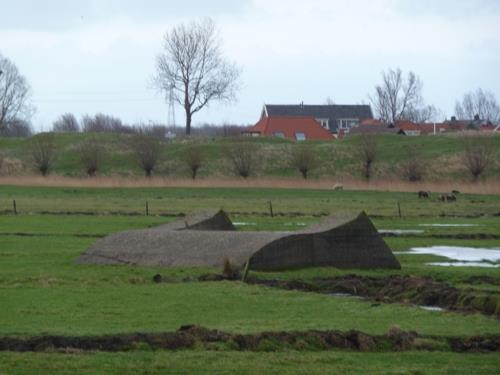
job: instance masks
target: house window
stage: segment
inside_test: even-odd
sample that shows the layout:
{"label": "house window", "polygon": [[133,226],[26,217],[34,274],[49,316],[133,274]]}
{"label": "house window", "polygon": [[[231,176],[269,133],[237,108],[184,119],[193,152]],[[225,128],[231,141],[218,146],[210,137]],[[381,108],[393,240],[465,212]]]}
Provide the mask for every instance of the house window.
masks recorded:
{"label": "house window", "polygon": [[306,140],[306,138],[305,133],[300,132],[296,132],[298,133],[295,133],[295,137],[297,141],[302,141]]}
{"label": "house window", "polygon": [[329,119],[327,118],[317,118],[316,120],[320,123],[323,128],[328,129],[329,129]]}
{"label": "house window", "polygon": [[283,132],[275,132],[273,135],[276,137],[281,138],[285,138],[285,136]]}
{"label": "house window", "polygon": [[338,128],[344,130],[348,130],[359,125],[359,120],[357,119],[339,119],[338,118],[337,123]]}

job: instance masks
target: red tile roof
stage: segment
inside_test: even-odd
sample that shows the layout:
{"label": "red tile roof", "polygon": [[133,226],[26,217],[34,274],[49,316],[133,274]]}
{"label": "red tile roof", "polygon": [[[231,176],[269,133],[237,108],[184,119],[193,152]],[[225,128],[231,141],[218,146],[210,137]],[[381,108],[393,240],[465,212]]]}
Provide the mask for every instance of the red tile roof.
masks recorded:
{"label": "red tile roof", "polygon": [[294,117],[272,116],[270,117],[264,117],[255,125],[246,131],[246,133],[258,133],[264,136],[274,136],[278,133],[282,133],[286,139],[296,140],[296,133],[304,133],[306,140],[330,140],[334,138],[328,129],[322,128],[321,124],[311,117]]}
{"label": "red tile roof", "polygon": [[381,125],[385,125],[384,121],[377,119],[367,119],[362,121],[361,121],[359,125],[361,126],[362,125],[375,125],[373,126]]}

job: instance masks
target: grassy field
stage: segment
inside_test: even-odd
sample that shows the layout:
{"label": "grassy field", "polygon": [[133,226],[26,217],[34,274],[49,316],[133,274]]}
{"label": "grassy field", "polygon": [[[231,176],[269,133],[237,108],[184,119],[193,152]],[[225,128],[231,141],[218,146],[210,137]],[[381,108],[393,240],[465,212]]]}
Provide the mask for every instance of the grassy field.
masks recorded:
{"label": "grassy field", "polygon": [[162,352],[138,352],[114,353],[36,354],[0,353],[0,361],[3,365],[3,373],[30,374],[48,373],[53,374],[122,374],[126,373],[135,374],[169,373],[178,374],[249,374],[323,374],[327,373],[348,374],[493,374],[498,372],[499,355],[416,352],[394,353],[307,352],[257,353],[187,351],[170,353]]}
{"label": "grassy field", "polygon": [[[361,275],[386,276],[391,274],[428,276],[463,289],[500,291],[498,284],[468,282],[472,276],[486,276],[500,282],[500,269],[469,267],[431,267],[425,263],[443,259],[432,255],[412,255],[404,253],[413,246],[456,245],[493,248],[499,247],[500,223],[500,195],[460,195],[457,204],[418,200],[414,193],[404,193],[287,189],[106,188],[43,188],[0,186],[0,318],[0,336],[34,336],[44,334],[77,335],[172,331],[188,323],[239,333],[285,330],[332,329],[344,330],[355,329],[374,334],[383,334],[395,325],[427,335],[463,337],[473,335],[500,334],[500,325],[497,319],[478,314],[428,311],[409,304],[374,304],[367,300],[282,290],[237,282],[197,282],[196,277],[206,272],[221,271],[198,268],[179,268],[79,265],[74,260],[98,238],[115,231],[148,227],[174,220],[176,215],[207,208],[225,208],[241,230],[294,230],[319,220],[328,213],[356,213],[364,209],[371,215],[378,229],[418,229],[424,231],[416,234],[385,238],[403,266],[401,271],[369,271],[316,268],[269,273],[251,273],[265,278],[304,279],[353,273]],[[195,350],[171,352],[138,350],[126,353],[82,352],[60,353],[22,353],[0,352],[0,373],[141,373],[162,372],[185,373],[361,373],[494,373],[500,370],[500,354],[460,354],[448,352],[360,353],[342,351],[285,351],[270,353]],[[157,272],[169,278],[171,283],[155,284],[151,279]],[[473,224],[467,227],[434,227],[421,224]],[[12,198],[18,202],[18,216],[10,213]],[[270,218],[267,203],[271,199],[276,216]],[[150,217],[143,214],[146,199],[150,204]],[[397,215],[396,201],[401,205],[403,217]],[[468,239],[454,238],[467,233]]]}
{"label": "grassy field", "polygon": [[[425,164],[425,179],[430,181],[441,180],[467,181],[469,177],[460,160],[464,145],[461,136],[434,136],[408,137],[393,135],[377,135],[378,151],[374,166],[376,179],[401,179],[400,163],[407,158],[406,151],[413,146],[419,150],[422,164]],[[88,138],[97,138],[105,151],[100,175],[136,176],[143,174],[130,147],[130,136],[124,135],[99,133],[101,134],[57,134],[55,142],[57,149],[57,157],[53,167],[53,174],[65,176],[80,176],[84,175],[79,159],[78,146]],[[226,149],[237,142],[234,138],[197,138],[193,140],[179,139],[162,145],[161,156],[156,175],[183,178],[191,176],[188,168],[183,161],[183,153],[193,143],[198,144],[202,152],[204,161],[199,171],[199,177],[221,177],[235,175],[226,157]],[[361,140],[357,137],[349,137],[339,141],[323,141],[307,142],[314,150],[319,162],[317,166],[311,173],[312,179],[325,178],[343,179],[349,177],[361,178],[360,160],[356,155],[356,149]],[[246,139],[255,144],[258,157],[254,175],[280,178],[285,177],[300,177],[300,173],[289,166],[288,155],[297,146],[296,142],[272,138]],[[17,173],[33,173],[30,157],[30,140],[0,138],[0,155],[19,162]],[[500,176],[500,166],[498,162],[487,173],[498,180]],[[493,136],[488,140],[496,150],[500,149],[500,136]]]}

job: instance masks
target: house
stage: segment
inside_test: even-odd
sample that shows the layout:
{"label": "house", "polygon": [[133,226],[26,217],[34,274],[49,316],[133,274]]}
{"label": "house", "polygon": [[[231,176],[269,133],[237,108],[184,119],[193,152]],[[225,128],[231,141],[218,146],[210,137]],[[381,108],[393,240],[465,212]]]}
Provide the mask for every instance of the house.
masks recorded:
{"label": "house", "polygon": [[446,121],[446,122],[450,128],[456,131],[472,130],[485,131],[495,131],[498,127],[488,120],[481,119],[479,115],[475,115],[473,119],[458,119],[454,116],[452,116],[450,121]]}
{"label": "house", "polygon": [[312,117],[297,117],[275,116],[267,116],[262,118],[251,128],[244,132],[244,134],[252,136],[274,136],[298,141],[309,140],[329,140],[333,139],[332,134],[326,129],[321,126],[321,124]]}
{"label": "house", "polygon": [[378,125],[374,125],[360,124],[360,125],[350,130],[349,136],[353,135],[362,134],[389,134],[406,135],[405,131],[385,124]]}
{"label": "house", "polygon": [[338,105],[334,104],[320,105],[306,105],[302,103],[297,105],[277,105],[265,104],[262,110],[261,119],[268,117],[311,117],[320,123],[322,127],[328,130],[333,134],[338,134],[341,130],[346,133],[361,122],[368,119],[373,119],[373,114],[369,105]]}

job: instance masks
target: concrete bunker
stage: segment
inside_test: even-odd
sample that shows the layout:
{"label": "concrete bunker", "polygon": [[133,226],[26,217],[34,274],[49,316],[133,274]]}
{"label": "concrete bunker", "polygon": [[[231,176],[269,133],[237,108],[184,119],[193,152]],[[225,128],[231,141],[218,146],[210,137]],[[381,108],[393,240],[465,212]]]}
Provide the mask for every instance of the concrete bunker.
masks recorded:
{"label": "concrete bunker", "polygon": [[221,267],[226,259],[236,266],[242,267],[248,262],[251,270],[280,270],[294,268],[316,266],[331,266],[343,269],[356,268],[360,269],[381,268],[399,269],[400,265],[391,250],[379,234],[367,215],[363,212],[356,216],[347,217],[329,216],[321,222],[299,231],[283,232],[269,232],[265,231],[245,232],[237,231],[226,213],[222,211],[192,215],[167,224],[150,229],[126,231],[107,236],[99,240],[77,259],[82,263],[105,264],[125,264],[149,266],[198,266]]}

